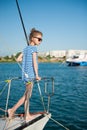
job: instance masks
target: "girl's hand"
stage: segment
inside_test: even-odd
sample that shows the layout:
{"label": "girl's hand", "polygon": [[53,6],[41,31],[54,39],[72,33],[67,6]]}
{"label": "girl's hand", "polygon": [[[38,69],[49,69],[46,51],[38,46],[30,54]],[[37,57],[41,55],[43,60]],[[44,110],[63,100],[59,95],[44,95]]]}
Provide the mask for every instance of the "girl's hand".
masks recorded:
{"label": "girl's hand", "polygon": [[21,62],[23,57],[23,54],[21,53],[16,60],[17,62]]}
{"label": "girl's hand", "polygon": [[41,80],[41,77],[37,76],[36,75],[36,80]]}

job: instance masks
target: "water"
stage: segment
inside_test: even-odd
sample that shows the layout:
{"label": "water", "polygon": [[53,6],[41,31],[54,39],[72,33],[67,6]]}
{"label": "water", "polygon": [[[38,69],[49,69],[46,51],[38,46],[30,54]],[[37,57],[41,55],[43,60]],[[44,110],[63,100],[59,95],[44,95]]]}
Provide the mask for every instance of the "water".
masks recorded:
{"label": "water", "polygon": [[[71,130],[87,130],[87,67],[69,67],[65,65],[57,63],[40,63],[39,66],[39,72],[42,77],[54,77],[55,79],[55,93],[53,97],[51,97],[50,111],[52,114],[52,118],[53,118],[62,124],[67,127]],[[15,63],[0,63],[0,92],[2,89],[2,85],[1,81],[8,79],[12,77],[17,77],[21,76],[21,71],[17,64]],[[8,107],[10,107],[14,105],[21,96],[22,96],[25,89],[23,82],[19,81],[13,81],[11,89],[10,99],[9,100],[10,102]],[[33,92],[32,97],[30,101],[30,110],[31,112],[35,111],[35,112],[44,110],[41,104],[40,98],[36,84],[33,89]],[[49,120],[44,130],[63,130],[65,129],[56,124],[51,120]],[[5,106],[6,96],[7,90],[6,90],[2,93],[4,94],[0,96],[0,107],[4,108]],[[16,111],[20,112],[23,112],[23,106],[22,106]],[[46,107],[47,105],[47,99],[45,95],[44,98]],[[42,85],[41,89],[44,91],[44,85]],[[0,110],[0,114],[2,114],[1,112]]]}

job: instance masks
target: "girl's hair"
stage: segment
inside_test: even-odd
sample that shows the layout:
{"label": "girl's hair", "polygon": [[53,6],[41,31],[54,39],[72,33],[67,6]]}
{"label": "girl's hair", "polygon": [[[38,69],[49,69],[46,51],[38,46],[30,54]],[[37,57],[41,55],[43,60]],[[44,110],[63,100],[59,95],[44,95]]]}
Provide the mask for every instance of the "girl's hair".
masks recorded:
{"label": "girl's hair", "polygon": [[40,31],[35,29],[36,28],[32,28],[29,36],[29,40],[33,39],[31,38],[37,36],[39,34],[42,36],[43,35],[41,31],[40,33]]}

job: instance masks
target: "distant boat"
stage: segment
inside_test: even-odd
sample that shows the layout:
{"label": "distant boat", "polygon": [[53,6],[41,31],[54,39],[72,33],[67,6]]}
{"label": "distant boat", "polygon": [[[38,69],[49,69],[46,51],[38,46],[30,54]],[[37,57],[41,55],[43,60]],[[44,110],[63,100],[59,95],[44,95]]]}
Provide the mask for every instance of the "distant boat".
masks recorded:
{"label": "distant boat", "polygon": [[75,55],[66,59],[66,62],[68,66],[87,66],[87,54],[81,54],[79,55]]}

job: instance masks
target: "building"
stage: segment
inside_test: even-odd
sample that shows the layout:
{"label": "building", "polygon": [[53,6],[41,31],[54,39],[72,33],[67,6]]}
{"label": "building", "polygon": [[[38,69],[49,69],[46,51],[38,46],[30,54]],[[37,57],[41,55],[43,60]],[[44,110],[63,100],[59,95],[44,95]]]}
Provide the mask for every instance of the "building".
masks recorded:
{"label": "building", "polygon": [[73,56],[84,55],[84,54],[87,55],[87,50],[69,50],[67,51],[66,52],[66,57],[68,58]]}
{"label": "building", "polygon": [[50,51],[49,54],[51,57],[55,57],[58,58],[59,56],[59,58],[67,56],[66,55],[66,51],[64,50],[59,50],[55,51]]}
{"label": "building", "polygon": [[51,56],[49,57],[54,57],[59,58],[57,57],[62,57],[66,56],[66,51],[64,50],[56,50],[58,51],[54,51],[44,52],[40,52],[39,51],[38,56],[45,57],[49,55]]}
{"label": "building", "polygon": [[45,57],[49,55],[51,57],[60,58],[65,57],[69,58],[67,57],[73,57],[71,56],[77,55],[77,56],[81,54],[87,54],[87,50],[55,50],[53,51],[44,52],[40,52],[39,51],[38,56]]}

